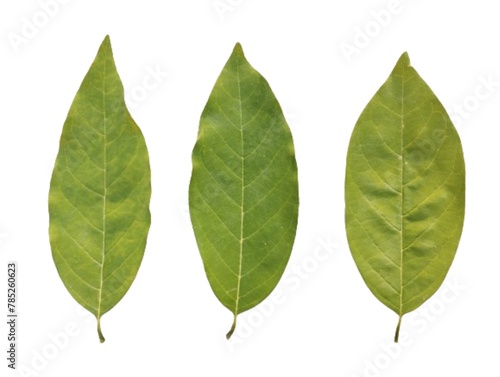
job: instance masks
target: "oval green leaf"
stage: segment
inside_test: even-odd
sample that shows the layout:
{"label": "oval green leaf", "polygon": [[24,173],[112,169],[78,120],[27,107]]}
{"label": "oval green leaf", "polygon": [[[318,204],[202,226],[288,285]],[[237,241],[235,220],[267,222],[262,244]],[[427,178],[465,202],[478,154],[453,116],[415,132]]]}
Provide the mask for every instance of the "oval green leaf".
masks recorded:
{"label": "oval green leaf", "polygon": [[297,168],[291,133],[278,102],[267,82],[246,60],[240,44],[237,44],[216,82],[201,116],[198,137],[192,156],[193,168],[189,191],[190,213],[195,235],[206,273],[211,286],[219,301],[234,314],[233,325],[226,337],[230,338],[235,329],[237,315],[255,306],[267,297],[275,287],[283,273],[291,252],[295,236],[298,216],[298,191]]}
{"label": "oval green leaf", "polygon": [[132,284],[142,260],[150,224],[149,204],[151,192],[149,159],[143,135],[126,108],[123,88],[114,63],[108,35],[102,43],[95,59],[78,90],[65,121],[60,141],[60,147],[51,179],[49,198],[50,240],[54,262],[64,284],[75,300],[96,316],[100,341],[105,342],[100,327],[101,317],[118,303]]}
{"label": "oval green leaf", "polygon": [[376,297],[399,316],[395,339],[397,343],[402,316],[420,306],[440,287],[454,258],[463,227],[465,203],[465,170],[463,154],[459,136],[442,104],[410,64],[408,55],[404,52],[387,80],[370,101],[361,114],[355,126],[348,148],[345,187],[345,218],[347,235],[350,249],[356,264],[366,284]]}

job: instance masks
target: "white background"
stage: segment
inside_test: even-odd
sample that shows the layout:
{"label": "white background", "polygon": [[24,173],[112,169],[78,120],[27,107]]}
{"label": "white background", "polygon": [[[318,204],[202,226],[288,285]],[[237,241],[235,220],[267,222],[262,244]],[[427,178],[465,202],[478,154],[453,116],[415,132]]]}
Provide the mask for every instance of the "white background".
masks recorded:
{"label": "white background", "polygon": [[[45,12],[40,1],[4,1],[0,6],[1,43],[0,76],[1,123],[0,144],[0,303],[6,302],[7,260],[18,262],[19,324],[18,365],[26,370],[11,375],[52,376],[162,375],[273,376],[398,376],[491,375],[498,370],[500,255],[498,248],[498,145],[500,117],[500,21],[493,1],[372,0],[368,1],[214,0],[127,1],[67,0]],[[465,227],[455,260],[441,289],[421,309],[402,318],[403,343],[394,347],[392,340],[398,317],[374,298],[364,284],[347,248],[343,219],[343,187],[346,152],[350,134],[360,112],[391,71],[402,52],[409,51],[411,62],[451,113],[462,139],[467,165],[467,203]],[[295,246],[285,275],[271,299],[239,317],[240,325],[231,342],[224,340],[233,316],[214,297],[204,273],[187,212],[187,196],[191,167],[190,154],[196,139],[199,117],[214,83],[237,40],[241,43],[249,62],[266,77],[284,109],[294,136],[299,171],[300,213]],[[105,35],[110,35],[117,67],[127,92],[130,111],[144,133],[149,148],[152,171],[152,223],[143,264],[128,294],[101,322],[107,341],[100,345],[94,319],[87,316],[64,288],[52,260],[48,237],[47,198],[50,178],[65,117],[75,94]],[[0,375],[6,375],[6,335],[0,335]],[[359,50],[348,58],[340,46],[348,44]],[[153,82],[148,76],[154,70],[161,72]],[[144,79],[156,86],[140,88]],[[0,334],[7,334],[7,325],[2,325]],[[25,25],[33,21],[36,31]],[[216,4],[227,9],[217,11]]]}

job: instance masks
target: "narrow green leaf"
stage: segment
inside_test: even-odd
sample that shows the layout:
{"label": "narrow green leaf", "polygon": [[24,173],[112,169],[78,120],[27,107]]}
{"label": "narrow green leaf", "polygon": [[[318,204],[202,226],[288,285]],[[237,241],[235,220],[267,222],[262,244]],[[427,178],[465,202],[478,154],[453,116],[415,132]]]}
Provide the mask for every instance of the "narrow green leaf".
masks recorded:
{"label": "narrow green leaf", "polygon": [[53,258],[61,279],[74,299],[97,317],[99,339],[104,342],[100,326],[101,317],[118,303],[128,290],[136,275],[143,257],[150,224],[149,204],[151,192],[149,159],[144,137],[125,106],[123,87],[115,67],[108,35],[102,43],[95,59],[83,81],[73,101],[63,128],[59,150],[52,176],[49,195],[50,237]]}
{"label": "narrow green leaf", "polygon": [[227,336],[228,340],[235,329],[237,315],[257,305],[271,293],[282,275],[290,255],[295,236],[298,213],[298,188],[297,171],[292,136],[279,104],[265,79],[246,61],[240,43],[236,45],[217,81],[201,116],[198,138],[192,154],[193,168],[189,191],[190,214],[197,242],[209,282],[216,296],[234,315],[233,324]]}
{"label": "narrow green leaf", "polygon": [[408,55],[404,52],[389,77],[364,109],[355,126],[348,150],[345,187],[346,221],[347,236],[352,255],[365,282],[374,295],[399,316],[395,339],[397,343],[402,316],[415,309],[432,296],[442,283],[454,258],[463,227],[465,203],[465,169],[462,149],[459,137],[448,115],[439,100],[410,64]]}

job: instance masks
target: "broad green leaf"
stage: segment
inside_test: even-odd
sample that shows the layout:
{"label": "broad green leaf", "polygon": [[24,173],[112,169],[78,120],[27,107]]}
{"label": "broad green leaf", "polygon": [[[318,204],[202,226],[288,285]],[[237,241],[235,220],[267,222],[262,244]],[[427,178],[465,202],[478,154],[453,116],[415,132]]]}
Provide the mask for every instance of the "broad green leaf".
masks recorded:
{"label": "broad green leaf", "polygon": [[402,316],[417,308],[430,297],[441,285],[449,269],[457,249],[463,226],[465,202],[465,169],[462,149],[459,137],[448,115],[439,100],[410,64],[408,55],[404,52],[387,80],[377,92],[360,115],[353,132],[348,150],[345,187],[346,227],[350,249],[357,266],[366,284],[376,297],[399,316],[395,339],[397,343]]}
{"label": "broad green leaf", "polygon": [[97,317],[99,339],[104,342],[100,326],[101,317],[118,303],[128,290],[136,275],[143,257],[150,224],[149,204],[151,192],[149,159],[144,137],[125,106],[123,87],[115,67],[109,37],[105,37],[99,50],[73,101],[63,128],[59,150],[50,184],[49,203],[50,225],[49,231],[53,258],[62,281],[74,299]]}
{"label": "broad green leaf", "polygon": [[279,104],[267,82],[246,60],[240,44],[236,44],[235,48],[217,80],[201,117],[197,141],[192,154],[193,168],[189,191],[190,214],[197,242],[209,282],[216,296],[234,315],[233,324],[227,336],[228,340],[235,329],[237,315],[257,305],[271,293],[282,275],[290,255],[295,236],[298,213],[298,188],[297,171],[292,136]]}

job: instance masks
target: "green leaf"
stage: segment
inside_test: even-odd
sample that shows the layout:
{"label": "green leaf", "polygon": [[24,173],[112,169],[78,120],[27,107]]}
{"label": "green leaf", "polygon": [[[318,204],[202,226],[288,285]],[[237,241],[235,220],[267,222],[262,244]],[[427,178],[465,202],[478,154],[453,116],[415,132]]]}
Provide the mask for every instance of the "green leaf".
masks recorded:
{"label": "green leaf", "polygon": [[99,340],[105,342],[100,327],[101,317],[118,303],[128,290],[136,275],[143,257],[150,224],[149,204],[151,192],[149,159],[143,135],[125,107],[123,87],[115,67],[108,35],[104,40],[93,63],[83,81],[73,101],[63,128],[59,150],[50,184],[49,203],[50,225],[49,231],[53,258],[61,279],[74,299],[97,317]]}
{"label": "green leaf", "polygon": [[237,315],[257,305],[271,293],[282,275],[290,255],[295,236],[298,213],[298,188],[297,171],[292,136],[279,104],[267,82],[246,60],[240,44],[236,44],[235,48],[217,80],[201,117],[197,141],[192,154],[193,168],[189,191],[190,214],[197,242],[209,282],[218,300],[234,314],[234,322],[226,338],[229,339],[235,329]]}
{"label": "green leaf", "polygon": [[448,115],[439,100],[410,64],[408,55],[404,52],[387,80],[377,92],[360,115],[353,132],[348,150],[345,187],[346,227],[350,249],[357,266],[366,284],[376,297],[399,316],[395,339],[397,343],[402,316],[420,306],[440,287],[454,258],[463,227],[465,200],[465,169],[462,149],[459,137]]}

